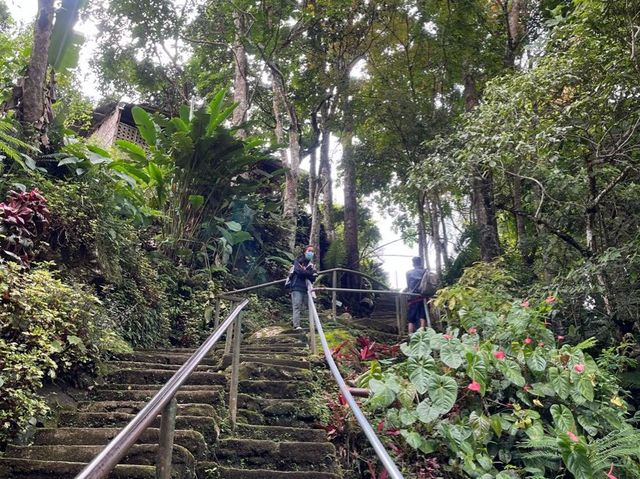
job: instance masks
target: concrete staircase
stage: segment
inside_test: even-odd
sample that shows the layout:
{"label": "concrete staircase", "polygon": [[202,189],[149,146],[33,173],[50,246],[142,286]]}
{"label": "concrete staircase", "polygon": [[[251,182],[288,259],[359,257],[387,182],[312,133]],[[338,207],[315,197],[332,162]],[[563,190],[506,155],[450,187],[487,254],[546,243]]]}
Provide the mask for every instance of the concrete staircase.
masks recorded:
{"label": "concrete staircase", "polygon": [[[395,297],[392,295],[384,294],[379,296],[374,300],[375,307],[370,317],[358,318],[352,318],[344,324],[350,326],[354,326],[364,332],[374,340],[391,344],[398,342],[398,330],[396,314]],[[406,301],[404,298],[400,301]],[[403,330],[402,334],[406,333]]]}
{"label": "concrete staircase", "polygon": [[[241,346],[238,424],[233,432],[226,421],[226,395],[231,357],[218,348],[202,363],[177,395],[178,406],[173,463],[173,477],[188,479],[265,479],[278,478],[301,479],[340,479],[334,446],[328,441],[310,401],[314,389],[305,334],[280,327],[270,336],[253,338]],[[10,445],[0,460],[0,478],[31,479],[72,479],[131,419],[188,358],[193,349],[169,349],[140,351],[122,355],[107,364],[108,370],[103,385],[95,387],[74,409],[60,412],[56,428],[38,428],[30,446]],[[155,464],[160,421],[159,417],[109,477],[133,479],[155,478]]]}

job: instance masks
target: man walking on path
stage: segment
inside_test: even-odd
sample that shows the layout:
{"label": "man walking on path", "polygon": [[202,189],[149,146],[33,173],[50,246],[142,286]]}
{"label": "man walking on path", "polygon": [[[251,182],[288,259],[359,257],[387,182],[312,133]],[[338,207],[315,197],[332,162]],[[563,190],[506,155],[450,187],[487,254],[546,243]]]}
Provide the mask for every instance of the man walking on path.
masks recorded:
{"label": "man walking on path", "polygon": [[292,305],[293,313],[293,327],[297,330],[301,330],[301,315],[304,305],[307,300],[307,289],[306,280],[313,282],[317,276],[316,270],[312,262],[314,258],[314,250],[312,246],[308,246],[302,255],[295,259],[292,270],[286,284],[291,290]]}
{"label": "man walking on path", "polygon": [[[421,296],[412,297],[408,299],[407,322],[408,332],[410,335],[414,333],[418,327],[426,327],[426,313],[424,305],[424,298]],[[420,294],[420,287],[422,279],[425,273],[425,270],[422,265],[423,264],[421,256],[412,258],[413,268],[406,273],[407,285],[407,292]]]}

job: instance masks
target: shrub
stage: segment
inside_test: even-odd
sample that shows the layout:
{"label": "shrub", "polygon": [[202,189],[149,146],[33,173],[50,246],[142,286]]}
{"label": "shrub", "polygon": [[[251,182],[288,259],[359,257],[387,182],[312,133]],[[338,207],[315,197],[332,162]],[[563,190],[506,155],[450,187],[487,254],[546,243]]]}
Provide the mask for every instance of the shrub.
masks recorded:
{"label": "shrub", "polygon": [[0,238],[4,244],[0,251],[4,256],[17,261],[22,264],[28,264],[36,253],[40,242],[43,238],[44,230],[48,223],[49,213],[46,200],[36,188],[28,192],[9,191],[6,202],[0,203]]}
{"label": "shrub", "polygon": [[631,427],[624,395],[615,376],[599,364],[587,353],[597,342],[592,338],[572,347],[551,331],[548,323],[556,298],[550,297],[536,303],[532,300],[506,302],[505,289],[480,290],[464,282],[439,293],[440,304],[456,324],[441,334],[432,329],[420,329],[401,348],[404,357],[383,369],[375,360],[359,380],[359,386],[368,386],[371,394],[366,406],[380,419],[379,430],[385,435],[390,447],[409,464],[419,464],[426,457],[437,462],[438,475],[491,478],[534,477],[538,478],[563,476],[567,470],[576,479],[604,477],[614,463],[618,477],[636,477],[640,464],[639,432]]}
{"label": "shrub", "polygon": [[19,432],[48,410],[36,393],[44,379],[60,378],[80,385],[84,376],[93,373],[99,356],[99,344],[103,349],[118,343],[104,310],[97,298],[76,284],[63,282],[55,277],[44,265],[26,272],[17,263],[0,264],[0,382],[3,393],[0,397],[0,442]]}

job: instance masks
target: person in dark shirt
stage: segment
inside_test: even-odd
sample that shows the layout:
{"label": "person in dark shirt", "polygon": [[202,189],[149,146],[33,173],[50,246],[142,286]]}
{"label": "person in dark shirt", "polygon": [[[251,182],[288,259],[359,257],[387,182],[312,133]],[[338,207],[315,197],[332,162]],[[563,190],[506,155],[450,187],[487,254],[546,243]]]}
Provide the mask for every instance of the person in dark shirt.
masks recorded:
{"label": "person in dark shirt", "polygon": [[316,270],[313,264],[314,254],[313,246],[309,246],[305,249],[304,253],[294,260],[293,268],[288,281],[288,286],[291,292],[293,315],[293,327],[297,330],[301,330],[301,314],[307,299],[307,280],[313,282],[317,276]]}
{"label": "person in dark shirt", "polygon": [[[426,312],[424,306],[424,297],[409,297],[408,301],[407,320],[408,334],[413,334],[418,327],[426,327]],[[407,292],[414,293],[420,293],[420,287],[421,281],[425,273],[425,270],[422,265],[423,263],[421,256],[412,258],[413,268],[406,273],[407,285]]]}

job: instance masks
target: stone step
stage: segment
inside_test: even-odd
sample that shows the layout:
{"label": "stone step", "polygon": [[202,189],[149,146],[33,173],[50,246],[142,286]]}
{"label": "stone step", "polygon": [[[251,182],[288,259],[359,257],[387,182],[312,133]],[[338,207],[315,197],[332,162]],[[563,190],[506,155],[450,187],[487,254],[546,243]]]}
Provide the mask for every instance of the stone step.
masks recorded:
{"label": "stone step", "polygon": [[[165,384],[137,384],[115,383],[109,383],[94,386],[92,391],[107,390],[152,390],[159,391]],[[179,391],[223,391],[226,385],[181,385]]]}
{"label": "stone step", "polygon": [[239,375],[240,379],[265,379],[281,381],[283,380],[294,381],[307,381],[311,379],[311,371],[307,369],[303,369],[257,362],[245,362],[240,365],[240,370]]}
{"label": "stone step", "polygon": [[[142,401],[147,402],[158,392],[159,388],[155,389],[100,389],[94,390],[91,394],[91,398],[98,401]],[[178,404],[193,403],[198,403],[216,405],[224,403],[224,393],[222,389],[211,388],[208,391],[207,386],[199,386],[200,389],[194,390],[179,390],[175,395]]]}
{"label": "stone step", "polygon": [[291,419],[311,423],[315,421],[315,414],[311,409],[307,401],[303,399],[269,399],[258,397],[254,395],[238,394],[238,404],[240,408],[255,412],[265,417],[265,424],[277,424],[268,420],[269,418],[286,419]]}
{"label": "stone step", "polygon": [[[149,362],[125,361],[109,361],[104,363],[108,371],[115,370],[131,369],[138,370],[166,370],[175,372],[179,370],[182,364],[172,364]],[[200,365],[196,367],[195,371],[202,372],[219,372],[218,362],[214,365]]]}
{"label": "stone step", "polygon": [[299,337],[295,336],[278,335],[269,337],[253,338],[247,339],[246,344],[255,345],[270,345],[287,346],[297,348],[305,348],[307,345],[306,339],[302,341]]}
{"label": "stone step", "polygon": [[[103,446],[89,445],[43,445],[41,446],[8,446],[6,452],[7,457],[32,461],[49,461],[53,459],[63,462],[77,462],[88,463],[103,450]],[[133,445],[125,457],[121,460],[121,464],[155,466],[159,445],[142,445]],[[173,451],[172,462],[177,476],[186,479],[193,479],[195,475],[195,460],[192,454],[182,446],[174,445]]]}
{"label": "stone step", "polygon": [[[284,354],[251,354],[242,352],[240,356],[240,362],[260,362],[266,364],[284,366],[288,366],[300,369],[310,369],[310,362],[305,359],[298,356],[288,356]],[[231,365],[233,356],[232,354],[223,355],[220,365],[223,369]]]}
{"label": "stone step", "polygon": [[312,423],[295,415],[266,415],[260,412],[254,410],[239,408],[237,414],[237,422],[249,425],[274,426],[297,428],[311,427],[320,429],[324,426]]}
{"label": "stone step", "polygon": [[[121,430],[121,428],[42,428],[36,429],[33,441],[33,445],[97,445],[104,446],[116,436]],[[176,444],[185,448],[192,453],[194,457],[201,459],[208,456],[208,448],[202,434],[196,431],[190,430],[176,430],[174,440]],[[159,428],[147,428],[139,439],[138,444],[158,444],[159,440]]]}
{"label": "stone step", "polygon": [[[140,384],[154,384],[163,385],[174,375],[174,371],[159,369],[149,369],[145,370],[135,369],[125,369],[123,368],[109,373],[105,376],[104,380],[107,384],[113,382],[117,383]],[[226,378],[225,374],[212,372],[196,372],[186,379],[185,384],[196,385],[226,385]]]}
{"label": "stone step", "polygon": [[241,465],[246,467],[280,471],[285,470],[307,470],[323,472],[336,472],[335,448],[332,443],[324,442],[315,443],[311,442],[277,442],[269,440],[241,439],[223,439],[216,445],[216,456],[219,463],[229,466]]}
{"label": "stone step", "polygon": [[[82,412],[115,412],[131,414],[137,414],[140,410],[146,406],[147,402],[139,401],[82,401],[77,404],[77,411]],[[216,413],[215,409],[211,404],[195,403],[178,403],[177,413],[180,415],[193,416],[203,416],[214,417]]]}
{"label": "stone step", "polygon": [[321,429],[314,429],[307,426],[302,428],[277,426],[256,425],[239,423],[236,425],[235,436],[251,439],[262,439],[266,437],[274,441],[314,442],[322,442],[327,440],[326,432]]}
{"label": "stone step", "polygon": [[[151,350],[145,351],[136,351],[132,353],[122,353],[114,356],[114,360],[125,361],[131,361],[152,363],[161,364],[173,364],[182,365],[190,358],[191,354],[181,353],[176,353],[158,352]],[[218,363],[217,359],[210,355],[202,360],[201,364],[214,366]]]}
{"label": "stone step", "polygon": [[301,397],[308,397],[311,393],[310,389],[307,383],[302,382],[298,382],[270,380],[241,380],[239,383],[239,392],[252,395],[255,395],[267,398],[286,399],[293,399]]}
{"label": "stone step", "polygon": [[[277,471],[262,469],[241,469],[218,466],[215,462],[199,468],[198,479],[340,479],[341,476],[332,473],[311,471]],[[205,469],[208,465],[209,469]]]}
{"label": "stone step", "polygon": [[[87,463],[21,459],[5,458],[0,458],[0,478],[15,479],[74,479],[84,468]],[[127,465],[121,464],[116,466],[108,477],[110,479],[155,479],[155,466],[139,465]],[[177,473],[173,476],[178,479]]]}
{"label": "stone step", "polygon": [[[134,414],[121,413],[117,412],[106,413],[96,412],[63,412],[59,415],[58,426],[65,427],[76,427],[99,428],[108,427],[121,428],[127,425],[135,416]],[[178,415],[176,418],[176,430],[194,430],[201,433],[207,442],[214,442],[218,435],[218,427],[212,417]],[[160,415],[151,423],[150,427],[159,428],[161,416]]]}

